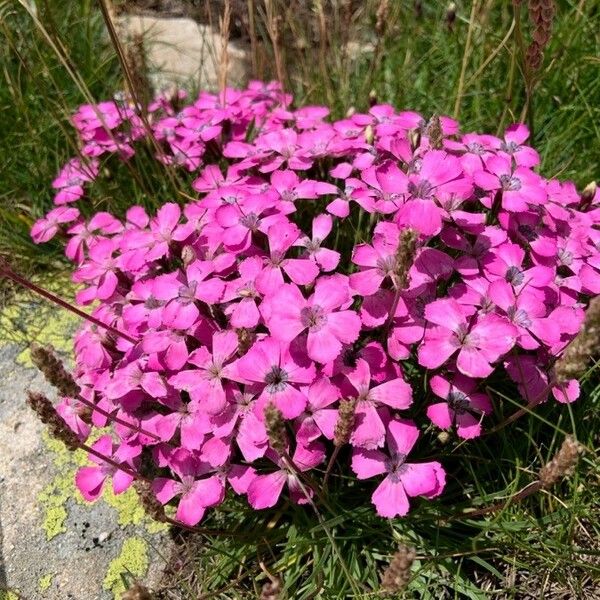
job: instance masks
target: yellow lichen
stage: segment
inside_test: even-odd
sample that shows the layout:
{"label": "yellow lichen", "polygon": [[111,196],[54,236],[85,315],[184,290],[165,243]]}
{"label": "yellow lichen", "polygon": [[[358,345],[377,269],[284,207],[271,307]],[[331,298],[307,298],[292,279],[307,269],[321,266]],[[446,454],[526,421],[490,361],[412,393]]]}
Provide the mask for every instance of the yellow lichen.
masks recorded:
{"label": "yellow lichen", "polygon": [[123,579],[129,580],[132,576],[139,578],[144,576],[148,568],[149,562],[146,541],[139,537],[132,537],[124,541],[120,555],[110,562],[103,584],[104,589],[111,591],[116,599],[120,598],[122,594],[126,589]]}
{"label": "yellow lichen", "polygon": [[38,585],[40,591],[44,592],[48,590],[51,586],[54,575],[55,574],[49,573],[40,578]]}
{"label": "yellow lichen", "polygon": [[[52,344],[58,351],[66,356],[71,356],[73,347],[72,334],[81,323],[81,319],[69,312],[25,290],[20,290],[12,297],[9,305],[2,308],[0,312],[0,328],[3,332],[2,343],[13,342],[25,347],[17,357],[17,363],[29,367],[33,366],[30,359],[28,345],[33,341],[43,344]],[[64,299],[72,301],[75,293],[75,287],[66,276],[59,276],[51,279],[43,278],[35,282]]]}
{"label": "yellow lichen", "polygon": [[20,596],[16,593],[10,590],[0,589],[0,600],[20,600]]}
{"label": "yellow lichen", "polygon": [[107,504],[116,509],[118,516],[118,522],[120,526],[134,525],[138,525],[144,520],[145,512],[139,501],[138,496],[133,487],[118,495],[115,495],[111,487],[108,485],[103,494],[103,498]]}

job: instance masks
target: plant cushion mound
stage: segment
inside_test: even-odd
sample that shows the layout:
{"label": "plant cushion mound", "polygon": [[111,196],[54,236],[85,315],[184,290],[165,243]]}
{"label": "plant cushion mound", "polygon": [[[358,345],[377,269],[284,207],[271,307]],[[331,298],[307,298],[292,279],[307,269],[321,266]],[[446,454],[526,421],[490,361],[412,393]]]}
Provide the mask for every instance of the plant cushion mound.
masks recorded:
{"label": "plant cushion mound", "polygon": [[[109,477],[118,493],[133,482],[113,465],[122,463],[149,480],[160,503],[177,503],[177,520],[192,527],[231,493],[245,496],[254,509],[273,506],[283,492],[295,502],[306,503],[326,470],[345,470],[360,479],[377,478],[371,502],[383,518],[407,514],[413,497],[431,499],[442,494],[446,479],[435,437],[422,432],[433,425],[467,440],[479,436],[494,415],[486,383],[491,377],[506,380],[532,406],[552,397],[567,403],[578,398],[578,382],[557,380],[552,365],[581,328],[589,299],[600,292],[600,195],[583,199],[572,183],[546,179],[536,171],[540,156],[527,145],[527,127],[511,125],[503,137],[459,132],[458,122],[446,117],[429,119],[382,104],[338,121],[330,121],[326,107],[295,107],[277,83],[252,82],[247,89],[202,94],[192,103],[182,94],[159,97],[143,110],[123,99],[82,106],[72,118],[81,142],[81,156],[68,162],[54,182],[56,207],[34,225],[31,235],[38,244],[62,234],[80,291],[76,300],[127,337],[107,333],[86,321],[75,338],[76,376],[83,397],[103,410],[91,413],[91,428],[83,423],[85,407],[74,398],[62,399],[59,413],[82,438],[108,423],[107,412],[120,419],[96,445],[112,462],[81,468],[76,481],[85,497],[96,498]],[[134,205],[122,217],[76,208],[106,171],[148,149],[186,203],[164,202],[153,215]]]}

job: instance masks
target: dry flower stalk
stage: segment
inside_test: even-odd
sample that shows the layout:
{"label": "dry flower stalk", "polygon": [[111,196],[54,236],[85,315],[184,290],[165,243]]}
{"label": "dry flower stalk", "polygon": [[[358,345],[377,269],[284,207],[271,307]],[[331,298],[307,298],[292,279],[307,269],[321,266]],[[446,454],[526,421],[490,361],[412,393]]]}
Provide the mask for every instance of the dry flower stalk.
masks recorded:
{"label": "dry flower stalk", "polygon": [[29,390],[27,393],[27,403],[38,416],[38,417],[48,428],[50,434],[64,443],[69,450],[74,451],[82,446],[76,434],[71,430],[57,413],[49,399],[42,394]]}
{"label": "dry flower stalk", "polygon": [[137,582],[120,596],[122,600],[152,600],[153,596],[147,587],[143,586],[141,583]]}
{"label": "dry flower stalk", "polygon": [[126,59],[131,75],[131,82],[135,91],[135,96],[142,106],[142,110],[146,110],[150,101],[154,96],[154,91],[149,76],[149,72],[144,44],[144,37],[140,34],[134,34],[126,49]]}
{"label": "dry flower stalk", "polygon": [[55,355],[52,346],[42,346],[36,343],[32,343],[30,349],[30,353],[33,364],[41,371],[47,381],[60,392],[61,395],[76,399],[81,390],[70,373],[66,370],[61,360]]}
{"label": "dry flower stalk", "polygon": [[266,428],[270,445],[275,452],[281,456],[285,455],[287,446],[287,437],[284,419],[281,411],[271,402],[269,402],[264,409],[265,423]]}
{"label": "dry flower stalk", "polygon": [[563,442],[560,449],[550,461],[540,469],[538,478],[543,489],[548,489],[565,477],[571,475],[578,461],[579,455],[582,451],[582,446],[571,436],[567,436]]}
{"label": "dry flower stalk", "polygon": [[381,589],[386,592],[393,593],[397,593],[405,589],[410,580],[411,574],[411,568],[416,556],[415,549],[401,544],[398,550],[393,556],[388,566],[383,573],[381,583]]}
{"label": "dry flower stalk", "polygon": [[340,403],[338,415],[334,431],[334,445],[337,447],[343,446],[349,442],[355,420],[355,414],[357,401],[354,399],[348,399],[346,400],[341,400]]}
{"label": "dry flower stalk", "polygon": [[528,0],[528,6],[529,18],[533,28],[532,37],[532,41],[527,49],[526,56],[526,66],[533,72],[538,71],[542,66],[544,50],[547,46],[550,39],[555,12],[555,8],[553,0]]}
{"label": "dry flower stalk", "polygon": [[164,523],[168,522],[168,518],[166,514],[163,506],[157,499],[150,486],[146,481],[140,480],[136,480],[133,485],[138,495],[140,503],[149,517],[158,522]]}
{"label": "dry flower stalk", "polygon": [[443,133],[440,119],[438,115],[433,115],[428,123],[426,127],[426,133],[429,139],[429,143],[432,148],[437,149],[441,149],[443,146]]}
{"label": "dry flower stalk", "polygon": [[405,228],[400,235],[400,239],[396,254],[395,285],[397,290],[402,290],[407,288],[410,281],[409,275],[409,271],[413,263],[415,257],[417,246],[418,234],[413,228]]}
{"label": "dry flower stalk", "polygon": [[590,301],[582,328],[579,333],[567,347],[562,355],[557,361],[554,368],[556,381],[561,383],[573,378],[579,378],[585,373],[590,358],[599,354],[600,348],[600,297],[596,297]]}

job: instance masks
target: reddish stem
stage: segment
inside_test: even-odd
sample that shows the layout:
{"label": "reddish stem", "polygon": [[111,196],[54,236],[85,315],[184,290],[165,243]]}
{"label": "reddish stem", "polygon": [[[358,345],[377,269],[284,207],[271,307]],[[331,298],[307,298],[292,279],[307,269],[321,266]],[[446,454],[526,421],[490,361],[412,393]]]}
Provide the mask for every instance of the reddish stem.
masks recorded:
{"label": "reddish stem", "polygon": [[23,277],[15,273],[4,261],[0,261],[0,273],[22,286],[45,298],[80,317],[126,340],[135,345],[138,341],[127,334],[122,332],[114,327],[103,322],[72,305],[45,289],[40,287]]}
{"label": "reddish stem", "polygon": [[156,441],[161,441],[157,435],[153,434],[134,424],[128,422],[99,407],[92,402],[78,395],[76,400],[86,406],[111,420],[132,430],[150,437]]}

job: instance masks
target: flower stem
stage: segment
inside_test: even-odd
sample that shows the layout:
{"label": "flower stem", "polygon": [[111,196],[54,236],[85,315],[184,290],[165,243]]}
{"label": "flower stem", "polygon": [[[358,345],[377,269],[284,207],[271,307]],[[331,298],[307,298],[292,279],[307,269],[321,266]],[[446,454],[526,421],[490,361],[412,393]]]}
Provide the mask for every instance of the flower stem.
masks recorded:
{"label": "flower stem", "polygon": [[105,323],[93,316],[86,313],[52,293],[16,273],[10,268],[6,262],[0,259],[0,274],[7,277],[16,283],[45,298],[80,317],[122,338],[135,345],[138,341],[127,334],[122,332],[114,327]]}

